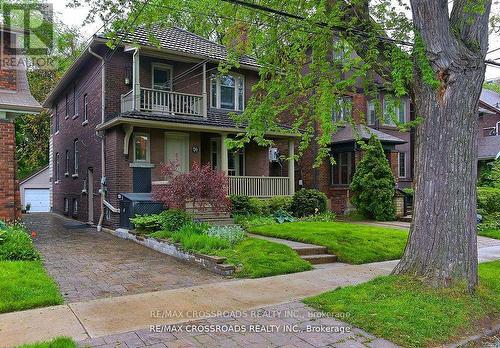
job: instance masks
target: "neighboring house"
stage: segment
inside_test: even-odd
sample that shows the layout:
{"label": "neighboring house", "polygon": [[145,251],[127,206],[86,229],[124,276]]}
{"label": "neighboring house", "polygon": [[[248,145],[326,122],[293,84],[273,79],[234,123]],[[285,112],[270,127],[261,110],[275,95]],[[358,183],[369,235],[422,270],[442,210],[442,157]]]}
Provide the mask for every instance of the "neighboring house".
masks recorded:
{"label": "neighboring house", "polygon": [[[268,148],[252,143],[236,153],[227,150],[225,141],[241,131],[228,114],[242,111],[251,95],[253,84],[257,81],[259,67],[253,58],[247,57],[241,59],[240,68],[223,76],[217,74],[218,63],[227,56],[226,48],[177,27],[166,29],[157,29],[152,34],[159,40],[159,46],[148,41],[149,34],[140,28],[123,39],[122,44],[114,52],[109,48],[104,37],[96,36],[46,99],[44,106],[52,110],[51,171],[53,186],[53,211],[93,224],[98,223],[102,213],[103,225],[116,228],[129,214],[122,200],[126,197],[143,197],[148,201],[153,185],[164,180],[159,169],[162,162],[177,160],[180,164],[179,171],[188,171],[194,163],[203,164],[209,163],[214,167],[227,173],[229,177],[229,193],[264,197],[293,194],[295,188],[294,161],[289,161],[282,174],[277,168],[277,163],[270,161],[273,155]],[[294,150],[294,137],[276,133],[267,135],[286,147],[282,154],[286,155]]]}
{"label": "neighboring house", "polygon": [[23,35],[24,32],[1,27],[0,30],[1,40],[0,83],[0,177],[1,181],[0,200],[0,219],[8,221],[12,221],[20,218],[21,208],[19,189],[19,184],[16,178],[17,166],[15,156],[15,129],[13,121],[17,115],[28,113],[37,113],[41,111],[41,107],[38,102],[34,99],[30,92],[26,74],[26,71],[13,66],[5,65],[17,60],[8,44],[15,42],[17,35]]}
{"label": "neighboring house", "polygon": [[487,162],[499,157],[500,155],[500,94],[490,90],[483,89],[480,99],[479,108],[479,127],[478,150],[478,156],[480,168]]}
{"label": "neighboring house", "polygon": [[49,166],[47,166],[34,173],[23,180],[19,184],[20,188],[21,202],[23,209],[27,209],[28,203],[30,207],[29,212],[49,212],[51,208],[50,200],[50,186],[51,188]]}

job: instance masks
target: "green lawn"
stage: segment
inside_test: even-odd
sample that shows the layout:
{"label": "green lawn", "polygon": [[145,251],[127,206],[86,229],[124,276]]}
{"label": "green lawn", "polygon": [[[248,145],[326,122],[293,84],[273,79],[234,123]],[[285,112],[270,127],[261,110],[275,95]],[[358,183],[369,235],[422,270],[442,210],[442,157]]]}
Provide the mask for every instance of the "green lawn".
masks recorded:
{"label": "green lawn", "polygon": [[32,308],[59,304],[63,303],[63,299],[56,284],[44,269],[41,261],[0,261],[0,313],[22,310]]}
{"label": "green lawn", "polygon": [[480,231],[477,233],[481,236],[497,239],[500,239],[500,230],[498,229],[487,229]]}
{"label": "green lawn", "polygon": [[241,270],[236,273],[236,276],[242,278],[256,278],[284,274],[299,272],[309,270],[312,268],[310,263],[301,259],[290,247],[280,244],[254,238],[249,238],[237,244],[232,249],[219,250],[215,252],[216,255],[227,257],[227,263],[241,266]]}
{"label": "green lawn", "polygon": [[380,277],[363,284],[341,288],[307,299],[304,302],[322,311],[330,313],[349,313],[348,317],[343,315],[344,320],[377,336],[385,338],[393,342],[406,347],[418,347],[436,345],[457,340],[462,336],[480,332],[477,323],[500,317],[500,261],[495,261],[479,265],[480,285],[475,296],[469,296],[462,288],[436,290],[428,288],[418,281],[406,277],[390,276]]}
{"label": "green lawn", "polygon": [[265,225],[251,228],[250,232],[263,235],[286,239],[319,245],[326,246],[330,252],[338,256],[340,261],[355,264],[359,264],[380,261],[397,259],[401,257],[403,251],[406,244],[408,232],[402,229],[390,228],[342,222],[296,222],[281,224]]}
{"label": "green lawn", "polygon": [[76,348],[77,344],[71,338],[65,337],[59,337],[50,341],[40,342],[18,346],[17,348]]}

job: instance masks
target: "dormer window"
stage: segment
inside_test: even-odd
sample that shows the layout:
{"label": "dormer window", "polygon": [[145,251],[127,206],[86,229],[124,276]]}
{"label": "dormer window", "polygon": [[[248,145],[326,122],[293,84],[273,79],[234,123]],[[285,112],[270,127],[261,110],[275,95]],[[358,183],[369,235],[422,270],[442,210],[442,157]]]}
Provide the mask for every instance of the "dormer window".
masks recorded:
{"label": "dormer window", "polygon": [[244,107],[244,76],[233,74],[226,74],[228,75],[223,75],[212,78],[211,83],[211,108],[243,111]]}

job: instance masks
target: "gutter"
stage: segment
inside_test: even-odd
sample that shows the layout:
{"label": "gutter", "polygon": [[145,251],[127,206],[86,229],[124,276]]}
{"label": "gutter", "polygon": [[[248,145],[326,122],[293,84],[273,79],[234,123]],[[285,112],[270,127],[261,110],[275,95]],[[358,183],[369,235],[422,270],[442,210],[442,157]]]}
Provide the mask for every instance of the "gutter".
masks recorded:
{"label": "gutter", "polygon": [[[106,175],[105,152],[105,144],[106,130],[102,130],[101,143],[101,168],[100,193],[101,200],[100,205],[100,214],[99,221],[97,226],[97,230],[101,231],[102,227],[102,223],[104,218],[105,196]],[[101,125],[105,123],[105,80],[105,59],[101,56],[94,52],[93,52],[91,47],[88,47],[88,52],[95,57],[101,61]],[[96,133],[99,132],[97,125],[96,129]]]}

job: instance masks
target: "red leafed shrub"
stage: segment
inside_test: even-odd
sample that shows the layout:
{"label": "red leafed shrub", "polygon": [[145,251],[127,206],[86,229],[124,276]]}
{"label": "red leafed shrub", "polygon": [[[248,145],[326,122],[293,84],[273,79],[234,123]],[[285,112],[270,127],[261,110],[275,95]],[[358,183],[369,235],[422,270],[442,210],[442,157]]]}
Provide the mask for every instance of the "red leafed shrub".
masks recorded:
{"label": "red leafed shrub", "polygon": [[164,204],[166,207],[185,210],[187,202],[191,204],[198,209],[203,210],[210,206],[215,213],[230,212],[230,201],[227,195],[228,180],[225,174],[221,171],[213,170],[209,163],[200,167],[195,161],[190,172],[184,173],[177,172],[178,164],[175,160],[161,165],[161,174],[166,177],[167,184],[153,185],[153,199]]}

